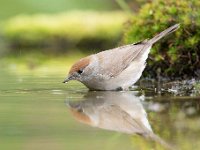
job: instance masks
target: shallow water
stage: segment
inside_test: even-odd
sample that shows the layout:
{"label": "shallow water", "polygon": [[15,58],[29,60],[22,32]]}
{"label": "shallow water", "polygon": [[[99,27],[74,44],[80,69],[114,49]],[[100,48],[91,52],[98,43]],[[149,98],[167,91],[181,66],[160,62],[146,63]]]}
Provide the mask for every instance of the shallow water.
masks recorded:
{"label": "shallow water", "polygon": [[78,150],[82,149],[87,150],[94,149],[99,150],[103,149],[107,150],[136,149],[163,149],[167,145],[162,145],[162,142],[151,138],[147,138],[149,134],[158,136],[163,141],[176,149],[200,149],[200,99],[197,95],[192,97],[157,94],[150,90],[149,91],[139,90],[124,92],[93,92],[89,91],[81,84],[77,82],[72,82],[68,84],[62,84],[63,76],[52,76],[18,75],[1,69],[0,81],[0,149],[31,150],[31,149],[44,150],[44,149],[61,150],[67,149],[72,150]]}

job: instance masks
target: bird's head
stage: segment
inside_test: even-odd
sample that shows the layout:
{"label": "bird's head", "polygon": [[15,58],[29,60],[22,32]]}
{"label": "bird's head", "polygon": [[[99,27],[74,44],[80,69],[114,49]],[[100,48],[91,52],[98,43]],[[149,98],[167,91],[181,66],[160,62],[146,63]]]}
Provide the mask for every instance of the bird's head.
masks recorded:
{"label": "bird's head", "polygon": [[87,68],[90,63],[90,57],[87,57],[83,58],[76,62],[71,68],[66,79],[62,82],[65,83],[69,82],[67,81],[74,80],[83,81],[86,76],[87,78],[87,74],[88,76],[86,69],[87,71]]}

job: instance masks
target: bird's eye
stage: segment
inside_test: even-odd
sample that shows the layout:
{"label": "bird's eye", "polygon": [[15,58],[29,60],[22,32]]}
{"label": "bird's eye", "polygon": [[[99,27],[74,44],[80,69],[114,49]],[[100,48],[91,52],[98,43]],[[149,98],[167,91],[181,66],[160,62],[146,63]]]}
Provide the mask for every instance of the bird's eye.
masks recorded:
{"label": "bird's eye", "polygon": [[83,73],[83,69],[82,71],[81,69],[77,71],[79,73],[77,74],[82,74]]}

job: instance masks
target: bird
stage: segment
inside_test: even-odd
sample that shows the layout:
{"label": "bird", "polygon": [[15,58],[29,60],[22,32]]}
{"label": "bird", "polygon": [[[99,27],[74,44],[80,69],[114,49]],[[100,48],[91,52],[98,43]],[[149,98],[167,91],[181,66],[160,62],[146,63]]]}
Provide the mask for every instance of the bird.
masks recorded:
{"label": "bird", "polygon": [[91,90],[104,91],[122,90],[126,91],[139,80],[146,65],[146,61],[152,45],[162,38],[171,33],[177,30],[180,26],[180,24],[176,24],[161,32],[152,38],[148,40],[148,39],[135,43],[107,50],[94,54],[85,57],[81,59],[74,63],[69,71],[68,75],[62,83],[66,83],[71,80],[76,80],[82,83]]}

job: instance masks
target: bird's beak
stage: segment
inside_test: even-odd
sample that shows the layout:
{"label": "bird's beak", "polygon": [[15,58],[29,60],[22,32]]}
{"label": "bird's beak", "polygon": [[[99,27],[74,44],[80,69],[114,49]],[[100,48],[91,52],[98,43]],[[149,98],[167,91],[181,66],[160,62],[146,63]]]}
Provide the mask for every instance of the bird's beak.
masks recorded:
{"label": "bird's beak", "polygon": [[67,83],[69,81],[73,79],[71,76],[68,76],[63,82],[63,83]]}

